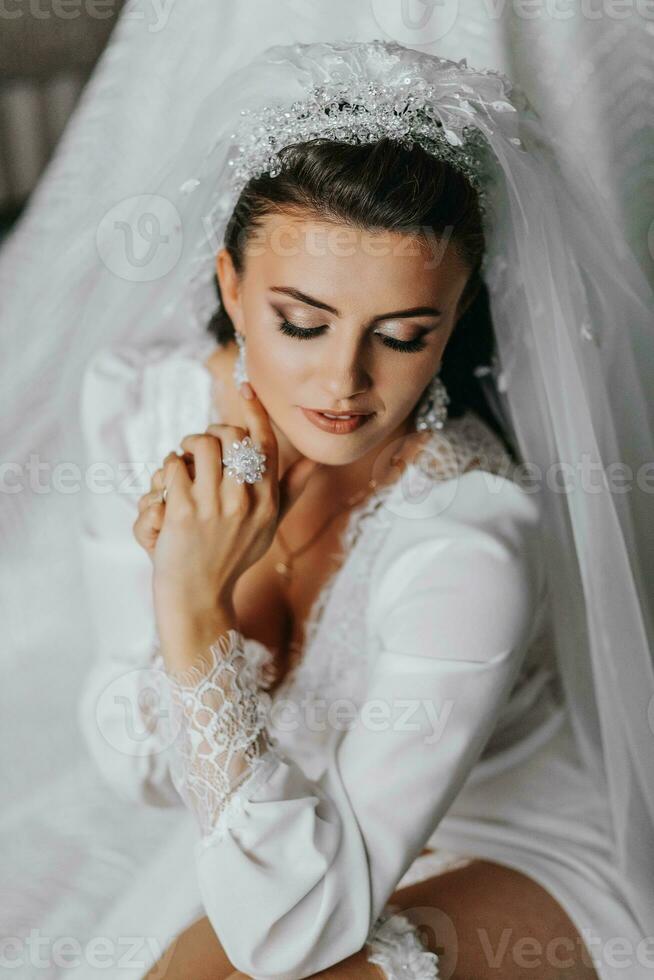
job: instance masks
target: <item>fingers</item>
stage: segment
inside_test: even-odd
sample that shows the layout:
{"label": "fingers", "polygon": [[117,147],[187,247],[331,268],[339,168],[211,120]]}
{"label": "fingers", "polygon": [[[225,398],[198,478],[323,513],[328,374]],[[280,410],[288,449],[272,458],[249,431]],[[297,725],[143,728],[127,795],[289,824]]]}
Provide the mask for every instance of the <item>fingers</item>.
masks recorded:
{"label": "fingers", "polygon": [[[250,383],[238,389],[243,397],[244,388],[251,392],[252,398],[241,397],[244,411],[247,430],[256,448],[266,456],[265,467],[261,480],[250,486],[250,491],[261,508],[269,515],[277,516],[279,507],[278,452],[278,445],[269,415]],[[227,483],[236,483],[228,479]]]}
{"label": "fingers", "polygon": [[224,466],[224,458],[232,447],[233,442],[239,442],[250,433],[245,428],[223,424],[211,424],[207,429],[207,433],[219,443],[219,467],[217,479],[218,491],[218,498],[221,509],[226,513],[233,513],[247,509],[256,498],[256,492],[254,486],[245,483],[241,484],[225,475]]}
{"label": "fingers", "polygon": [[[213,514],[217,508],[227,512],[241,510],[253,501],[271,504],[276,512],[278,490],[277,483],[277,442],[267,413],[256,396],[247,405],[246,414],[250,423],[248,428],[219,424],[210,424],[204,433],[190,434],[181,441],[180,446],[184,454],[183,459],[172,453],[167,456],[162,469],[157,471],[152,478],[152,499],[157,500],[157,492],[167,488],[167,503],[169,510],[173,495],[172,482],[178,480],[177,505],[195,504],[200,513]],[[252,484],[242,483],[224,477],[224,459],[234,443],[249,435],[259,450],[266,454],[266,463],[262,481]],[[148,507],[148,501],[143,501],[143,508]]]}
{"label": "fingers", "polygon": [[242,404],[245,412],[246,424],[253,442],[259,445],[261,451],[266,454],[266,469],[277,477],[278,471],[278,449],[277,440],[268,413],[254,391],[251,385],[247,386],[252,395],[250,399],[242,397]]}
{"label": "fingers", "polygon": [[223,453],[227,451],[233,440],[239,441],[247,435],[250,434],[247,429],[241,427],[214,423],[208,426],[206,432],[217,438],[221,441],[223,449]]}
{"label": "fingers", "polygon": [[[207,514],[215,512],[222,494],[242,503],[247,499],[248,488],[230,480],[223,487],[223,458],[234,441],[239,441],[249,434],[244,428],[222,424],[211,424],[204,433],[189,434],[181,441],[180,446],[184,453],[184,460],[192,482],[190,490],[191,495],[200,510],[204,509]],[[163,483],[167,484],[165,477]]]}
{"label": "fingers", "polygon": [[167,456],[163,466],[156,470],[151,479],[151,490],[140,497],[137,503],[138,516],[133,525],[133,533],[138,543],[151,555],[154,550],[158,536],[163,526],[166,513],[166,503],[162,499],[162,491],[174,482],[179,466],[186,470],[189,480],[193,474],[193,465],[187,454],[180,456],[173,452]]}
{"label": "fingers", "polygon": [[139,515],[133,526],[133,534],[139,544],[151,555],[153,551],[164,520],[165,512],[165,505],[161,502],[152,502],[152,493],[144,495],[139,502]]}
{"label": "fingers", "polygon": [[215,508],[219,495],[222,470],[222,451],[220,439],[208,432],[200,434],[195,434],[185,437],[180,444],[182,449],[192,456],[194,473],[193,496],[201,507],[205,505],[211,508]]}
{"label": "fingers", "polygon": [[163,484],[166,488],[167,493],[165,507],[168,514],[182,516],[192,510],[192,500],[191,493],[192,481],[187,468],[185,460],[172,451],[166,456],[163,466]]}
{"label": "fingers", "polygon": [[139,514],[142,514],[147,508],[155,503],[156,493],[152,491],[147,492],[147,493],[140,497],[137,503],[137,506]]}
{"label": "fingers", "polygon": [[139,513],[141,512],[148,506],[155,503],[160,500],[162,492],[164,488],[163,475],[163,466],[155,471],[151,478],[151,484],[150,491],[146,493],[139,499],[138,504]]}
{"label": "fingers", "polygon": [[163,478],[163,468],[159,468],[153,475],[151,479],[151,489],[140,497],[137,503],[138,513],[142,514],[147,508],[155,506],[162,503],[161,496],[164,487]]}

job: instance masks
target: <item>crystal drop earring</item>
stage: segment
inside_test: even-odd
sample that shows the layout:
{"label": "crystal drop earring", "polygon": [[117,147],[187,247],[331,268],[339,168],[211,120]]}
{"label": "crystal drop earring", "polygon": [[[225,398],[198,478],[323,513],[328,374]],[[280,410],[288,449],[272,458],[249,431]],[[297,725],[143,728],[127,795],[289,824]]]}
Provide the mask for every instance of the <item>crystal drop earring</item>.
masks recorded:
{"label": "crystal drop earring", "polygon": [[438,431],[442,430],[447,419],[447,405],[450,401],[444,384],[437,372],[425,390],[417,406],[415,418],[415,431]]}
{"label": "crystal drop earring", "polygon": [[233,375],[236,386],[239,387],[241,383],[249,381],[247,371],[245,358],[246,348],[246,341],[244,336],[235,330],[235,339],[239,349],[238,354],[233,367]]}

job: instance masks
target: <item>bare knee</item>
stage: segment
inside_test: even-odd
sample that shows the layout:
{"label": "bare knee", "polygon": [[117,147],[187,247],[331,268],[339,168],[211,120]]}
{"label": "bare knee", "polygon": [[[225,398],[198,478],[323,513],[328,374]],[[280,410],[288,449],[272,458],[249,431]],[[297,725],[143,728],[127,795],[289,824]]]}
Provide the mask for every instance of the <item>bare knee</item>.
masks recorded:
{"label": "bare knee", "polygon": [[551,894],[526,875],[490,861],[476,860],[466,865],[395,892],[391,899],[417,926],[425,946],[438,955],[441,974],[455,980],[496,980],[500,976],[505,980],[522,980],[536,977],[540,980],[598,980],[590,955],[573,923]]}
{"label": "bare knee", "polygon": [[195,980],[224,980],[232,974],[234,969],[233,965],[225,953],[206,915],[195,922],[181,933],[168,947],[163,955],[145,976],[143,980],[187,980],[191,977]]}

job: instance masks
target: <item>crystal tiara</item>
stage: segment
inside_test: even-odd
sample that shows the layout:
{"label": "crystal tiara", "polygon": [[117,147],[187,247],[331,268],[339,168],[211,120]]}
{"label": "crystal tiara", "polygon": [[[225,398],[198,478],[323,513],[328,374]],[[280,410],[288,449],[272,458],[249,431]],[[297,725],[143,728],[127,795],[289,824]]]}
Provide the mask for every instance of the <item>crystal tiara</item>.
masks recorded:
{"label": "crystal tiara", "polygon": [[357,92],[352,85],[312,86],[307,97],[290,104],[267,105],[257,110],[241,109],[242,120],[231,137],[234,145],[227,165],[231,168],[231,188],[234,201],[250,179],[267,173],[274,177],[281,172],[280,150],[287,145],[321,138],[353,144],[373,143],[384,137],[394,139],[409,149],[416,143],[438,159],[445,160],[465,176],[478,193],[480,205],[484,211],[484,171],[483,156],[486,140],[477,127],[462,125],[458,131],[445,127],[438,116],[430,86],[418,94],[367,82]]}

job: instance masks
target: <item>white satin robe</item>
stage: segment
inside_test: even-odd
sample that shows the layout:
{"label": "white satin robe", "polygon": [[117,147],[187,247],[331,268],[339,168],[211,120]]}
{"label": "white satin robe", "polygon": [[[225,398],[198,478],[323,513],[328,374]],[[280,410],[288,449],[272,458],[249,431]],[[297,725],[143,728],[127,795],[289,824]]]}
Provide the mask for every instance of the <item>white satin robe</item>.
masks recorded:
{"label": "white satin robe", "polygon": [[[599,877],[611,874],[602,801],[577,766],[548,630],[547,588],[541,556],[539,498],[501,469],[508,461],[498,439],[470,412],[463,420],[448,420],[449,449],[434,435],[426,469],[415,463],[376,507],[357,508],[344,535],[346,560],[318,596],[308,624],[300,668],[274,693],[270,729],[280,753],[257,782],[241,786],[212,834],[197,838],[192,853],[203,909],[233,964],[260,980],[295,980],[323,970],[360,949],[397,885],[413,881],[422,861],[431,861],[432,874],[460,856],[484,856],[522,869],[550,888],[580,927],[600,928],[621,912],[619,892]],[[101,351],[90,363],[83,385],[81,412],[89,464],[104,464],[114,489],[87,494],[83,540],[88,592],[97,633],[97,656],[79,706],[79,722],[90,752],[104,778],[122,798],[153,806],[184,806],[169,772],[168,748],[158,729],[148,732],[143,707],[157,641],[152,605],[150,560],[131,536],[138,496],[149,489],[151,474],[186,435],[217,421],[212,402],[212,378],[203,362],[215,342],[206,337],[178,347]],[[562,852],[576,833],[576,878]],[[596,861],[596,899],[585,898],[591,859]],[[169,881],[174,882],[181,855],[171,848]],[[487,469],[462,470],[481,451]],[[266,654],[256,640],[244,638],[254,658]],[[425,846],[436,850],[432,858],[418,857]],[[633,928],[626,908],[622,930]],[[557,787],[571,796],[556,803]]]}

